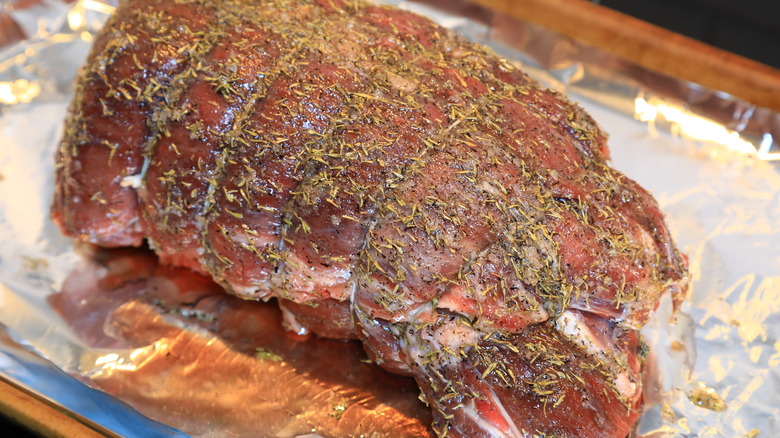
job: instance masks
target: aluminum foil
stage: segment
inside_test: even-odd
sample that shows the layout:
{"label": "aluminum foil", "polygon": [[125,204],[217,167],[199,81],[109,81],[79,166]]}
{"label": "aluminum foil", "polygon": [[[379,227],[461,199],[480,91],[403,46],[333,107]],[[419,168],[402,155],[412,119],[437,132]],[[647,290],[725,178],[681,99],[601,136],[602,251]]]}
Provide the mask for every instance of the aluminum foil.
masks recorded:
{"label": "aluminum foil", "polygon": [[[282,330],[275,307],[228,297],[210,282],[185,271],[159,267],[151,254],[136,250],[101,250],[73,245],[49,221],[48,209],[52,191],[53,155],[76,74],[94,35],[112,8],[105,2],[82,0],[69,5],[53,0],[4,2],[0,14],[0,88],[0,376],[25,387],[84,420],[124,436],[267,436],[271,437],[428,436],[429,415],[412,380],[388,374],[368,364],[358,344],[296,336]],[[693,286],[680,314],[672,315],[670,302],[663,301],[656,316],[643,332],[653,349],[648,365],[647,408],[636,434],[643,437],[780,437],[780,185],[780,166],[774,164],[779,114],[716,92],[653,74],[534,25],[513,20],[460,1],[393,2],[425,14],[479,42],[486,43],[548,85],[562,90],[581,103],[609,133],[614,165],[654,193],[682,250],[690,256]]]}

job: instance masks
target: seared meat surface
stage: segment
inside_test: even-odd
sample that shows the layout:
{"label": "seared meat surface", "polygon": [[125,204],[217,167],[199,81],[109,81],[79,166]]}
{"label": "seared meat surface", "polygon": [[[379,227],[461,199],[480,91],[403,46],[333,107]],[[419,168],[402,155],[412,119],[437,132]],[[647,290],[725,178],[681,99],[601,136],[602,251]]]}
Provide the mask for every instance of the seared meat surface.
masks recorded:
{"label": "seared meat surface", "polygon": [[634,182],[607,165],[606,136],[580,107],[534,82],[508,62],[421,17],[405,11],[352,0],[124,0],[97,38],[79,81],[57,157],[57,186],[51,214],[66,234],[104,246],[141,245],[145,239],[165,263],[186,266],[211,276],[233,294],[252,299],[278,298],[291,330],[311,330],[322,336],[362,339],[371,358],[388,370],[414,376],[434,414],[434,430],[448,436],[532,436],[625,437],[635,425],[641,404],[641,343],[637,334],[665,292],[681,298],[686,286],[686,263],[675,247],[654,199]]}

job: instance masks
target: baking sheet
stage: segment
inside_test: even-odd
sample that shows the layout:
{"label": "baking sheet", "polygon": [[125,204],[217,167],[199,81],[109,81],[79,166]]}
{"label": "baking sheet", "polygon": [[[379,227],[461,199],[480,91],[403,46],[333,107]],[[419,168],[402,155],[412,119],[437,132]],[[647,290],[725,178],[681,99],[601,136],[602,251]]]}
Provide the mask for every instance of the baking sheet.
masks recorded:
{"label": "baking sheet", "polygon": [[[53,152],[70,96],[72,80],[109,8],[103,3],[87,0],[68,6],[52,0],[13,15],[30,38],[0,51],[0,260],[0,321],[8,334],[0,340],[0,373],[88,419],[126,436],[170,436],[184,433],[193,436],[426,436],[427,414],[412,382],[366,365],[358,345],[298,337],[280,331],[276,310],[263,304],[238,302],[181,271],[160,269],[144,252],[103,252],[73,246],[47,219],[52,187]],[[427,3],[391,2],[422,12],[476,40],[489,43],[549,85],[562,89],[586,108],[610,135],[613,165],[655,193],[682,251],[690,256],[693,287],[676,324],[669,325],[670,303],[663,302],[654,321],[643,331],[653,349],[647,396],[650,405],[636,433],[641,436],[780,436],[780,192],[780,167],[771,161],[775,140],[768,128],[759,136],[734,132],[733,123],[704,118],[689,107],[680,106],[637,81],[606,80],[572,55],[572,42],[456,2],[449,2],[444,11]],[[762,117],[772,121],[776,112]]]}

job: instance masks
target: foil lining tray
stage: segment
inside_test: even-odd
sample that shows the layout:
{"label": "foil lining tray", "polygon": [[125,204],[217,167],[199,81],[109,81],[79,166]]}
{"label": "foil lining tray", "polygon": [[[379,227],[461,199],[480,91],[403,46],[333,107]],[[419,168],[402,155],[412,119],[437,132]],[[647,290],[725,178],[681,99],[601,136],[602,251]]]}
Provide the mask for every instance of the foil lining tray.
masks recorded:
{"label": "foil lining tray", "polygon": [[[5,3],[0,15],[0,95],[0,376],[28,389],[77,416],[122,436],[428,437],[430,416],[412,380],[388,374],[369,364],[357,344],[298,336],[282,330],[278,311],[271,305],[241,301],[223,294],[214,284],[187,272],[158,266],[153,256],[141,250],[104,250],[78,245],[60,235],[47,215],[52,192],[53,156],[75,77],[95,34],[112,8],[110,2],[37,0]],[[609,134],[614,166],[652,191],[660,203],[680,247],[690,257],[693,286],[681,312],[671,324],[671,303],[663,301],[655,318],[643,331],[652,348],[647,384],[647,408],[636,434],[642,437],[780,437],[780,167],[775,162],[780,115],[719,93],[646,72],[530,23],[520,22],[460,1],[387,2],[420,12],[494,49],[549,86],[562,90],[583,105]]]}

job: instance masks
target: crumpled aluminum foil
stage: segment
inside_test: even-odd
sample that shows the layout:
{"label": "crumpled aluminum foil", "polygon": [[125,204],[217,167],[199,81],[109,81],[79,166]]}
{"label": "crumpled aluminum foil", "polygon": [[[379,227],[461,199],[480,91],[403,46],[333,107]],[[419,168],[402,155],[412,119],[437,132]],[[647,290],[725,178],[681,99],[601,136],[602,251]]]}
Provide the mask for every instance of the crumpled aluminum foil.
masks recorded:
{"label": "crumpled aluminum foil", "polygon": [[[92,37],[112,8],[106,1],[82,0],[70,5],[54,0],[0,9],[0,23],[17,23],[0,27],[0,42],[17,41],[0,50],[0,346],[0,375],[91,422],[123,436],[428,436],[429,415],[413,382],[362,362],[365,357],[357,344],[298,336],[282,331],[277,310],[267,304],[246,302],[224,295],[211,283],[184,271],[159,267],[147,252],[131,250],[108,251],[75,246],[52,225],[48,213],[53,181],[53,155],[78,67],[86,56]],[[689,255],[693,288],[675,322],[667,299],[643,332],[653,351],[648,363],[647,408],[636,434],[642,437],[780,437],[780,199],[780,167],[775,164],[780,115],[719,93],[654,75],[534,25],[516,21],[460,1],[385,1],[421,12],[479,42],[489,44],[537,78],[577,99],[611,135],[613,165],[655,193],[682,251]]]}

